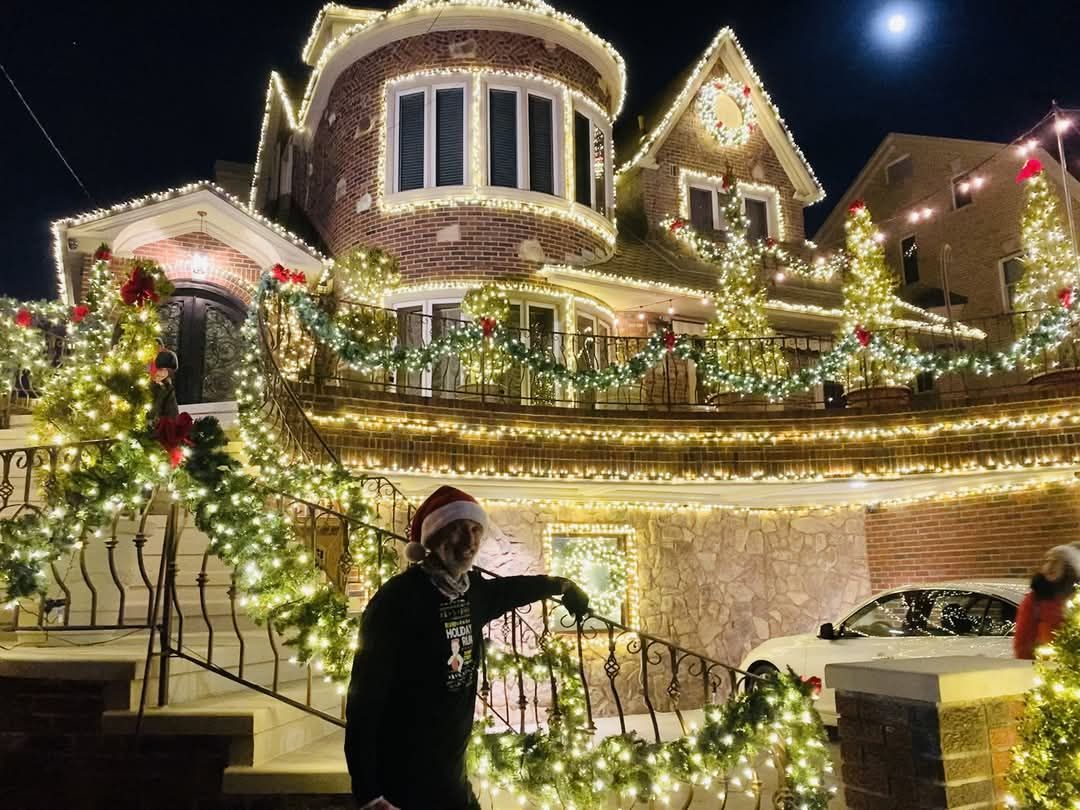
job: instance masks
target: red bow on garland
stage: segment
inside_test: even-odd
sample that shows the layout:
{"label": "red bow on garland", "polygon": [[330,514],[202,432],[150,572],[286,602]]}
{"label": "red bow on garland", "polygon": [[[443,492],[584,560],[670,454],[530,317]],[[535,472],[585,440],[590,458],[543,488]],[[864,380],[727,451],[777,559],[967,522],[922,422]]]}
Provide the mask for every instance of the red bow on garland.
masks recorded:
{"label": "red bow on garland", "polygon": [[171,466],[175,468],[183,461],[183,446],[193,446],[194,442],[190,439],[190,434],[193,427],[193,420],[188,412],[182,412],[176,417],[161,416],[158,420],[155,431],[155,435],[159,443],[168,454]]}
{"label": "red bow on garland", "polygon": [[775,247],[777,244],[776,238],[769,237],[765,239],[765,246],[770,249]]}
{"label": "red bow on garland", "polygon": [[272,269],[275,279],[282,283],[295,283],[303,285],[306,284],[306,275],[301,271],[292,271],[280,264],[275,264]]}
{"label": "red bow on garland", "polygon": [[854,328],[854,333],[858,341],[863,348],[868,347],[872,339],[872,333],[859,324]]}
{"label": "red bow on garland", "polygon": [[686,221],[680,218],[676,218],[670,223],[669,227],[669,231],[674,234],[686,227],[687,223]]}
{"label": "red bow on garland", "polygon": [[1034,158],[1028,160],[1023,166],[1017,175],[1015,180],[1017,184],[1021,184],[1031,178],[1039,174],[1043,171],[1043,166],[1039,160]]}
{"label": "red bow on garland", "polygon": [[22,328],[29,328],[32,324],[33,317],[29,310],[22,308],[17,313],[15,317],[15,321],[18,326]]}
{"label": "red bow on garland", "polygon": [[811,686],[814,698],[819,697],[821,693],[823,684],[822,679],[818,676],[801,676],[801,680]]}
{"label": "red bow on garland", "polygon": [[675,333],[670,328],[664,332],[664,342],[668,352],[673,352],[677,339]]}
{"label": "red bow on garland", "polygon": [[103,243],[95,252],[92,258],[96,261],[109,261],[111,258],[111,251],[107,244]]}
{"label": "red bow on garland", "polygon": [[78,305],[72,308],[70,318],[73,323],[79,323],[83,321],[89,313],[89,308],[85,305]]}
{"label": "red bow on garland", "polygon": [[125,304],[139,306],[147,301],[158,302],[159,297],[155,289],[155,282],[153,277],[145,268],[136,267],[129,278],[123,285],[120,292],[121,298]]}
{"label": "red bow on garland", "polygon": [[1058,293],[1058,300],[1065,309],[1071,309],[1075,299],[1075,288],[1067,287],[1062,289]]}
{"label": "red bow on garland", "polygon": [[484,338],[488,338],[492,337],[495,328],[497,324],[496,318],[486,317],[481,319],[481,324]]}
{"label": "red bow on garland", "polygon": [[864,210],[866,206],[865,207],[865,202],[861,199],[856,199],[849,205],[848,210],[848,214],[854,215]]}
{"label": "red bow on garland", "polygon": [[751,89],[749,85],[744,85],[743,92],[744,97],[750,97],[751,93]]}

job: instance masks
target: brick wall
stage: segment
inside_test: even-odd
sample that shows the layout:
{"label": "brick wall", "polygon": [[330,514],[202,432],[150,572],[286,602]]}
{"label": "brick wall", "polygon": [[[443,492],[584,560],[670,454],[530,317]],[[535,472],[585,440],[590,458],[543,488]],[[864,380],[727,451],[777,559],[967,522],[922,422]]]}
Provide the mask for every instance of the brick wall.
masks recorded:
{"label": "brick wall", "polygon": [[[731,170],[739,180],[774,186],[778,191],[778,201],[785,224],[784,241],[802,241],[805,237],[803,205],[793,197],[795,189],[773,150],[760,130],[756,129],[745,146],[732,148],[720,147],[701,122],[695,100],[688,107],[671,131],[656,155],[658,169],[642,170],[645,217],[654,226],[664,217],[678,214],[679,174],[683,168],[713,176],[720,176]],[[710,74],[709,80],[721,79],[726,72],[719,63]]]}
{"label": "brick wall", "polygon": [[1040,490],[989,496],[976,496],[945,502],[934,502],[883,509],[866,515],[866,541],[872,589],[877,590],[914,582],[977,577],[1026,577],[1033,573],[1047,548],[1080,539],[1080,495],[1075,488],[1058,486]]}
{"label": "brick wall", "polygon": [[[253,260],[226,244],[207,234],[193,232],[148,243],[137,248],[133,252],[136,257],[154,260],[164,268],[167,276],[174,284],[197,283],[216,286],[245,305],[250,303],[252,291],[247,285],[257,285],[260,275],[266,268],[262,268]],[[185,264],[195,252],[207,255],[209,262],[209,272],[194,276]],[[78,298],[82,298],[85,293],[93,261],[91,253],[82,256],[82,271]],[[120,280],[125,280],[130,270],[130,260],[113,257],[110,267]]]}
{"label": "brick wall", "polygon": [[[586,251],[603,253],[604,241],[584,228],[554,217],[463,206],[396,215],[380,211],[378,172],[380,150],[386,137],[382,98],[386,80],[423,69],[488,67],[546,75],[584,93],[606,108],[610,103],[608,91],[601,86],[599,73],[581,57],[561,47],[550,48],[536,38],[505,32],[459,31],[438,32],[393,43],[357,61],[343,72],[331,90],[327,106],[311,140],[295,154],[293,195],[336,256],[360,244],[383,247],[399,256],[405,281],[458,276],[526,277],[538,266],[518,256],[522,240],[538,239],[545,255],[558,262]],[[459,225],[460,239],[436,242],[436,231]],[[357,202],[370,193],[371,207],[357,212]],[[344,179],[345,194],[338,194],[338,185]]]}

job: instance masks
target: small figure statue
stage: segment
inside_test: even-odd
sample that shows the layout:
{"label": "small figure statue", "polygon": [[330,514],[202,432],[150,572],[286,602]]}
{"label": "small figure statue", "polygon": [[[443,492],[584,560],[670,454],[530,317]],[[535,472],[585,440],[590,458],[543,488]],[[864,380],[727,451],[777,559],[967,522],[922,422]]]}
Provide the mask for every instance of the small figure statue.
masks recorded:
{"label": "small figure statue", "polygon": [[151,365],[150,370],[153,397],[152,404],[148,419],[149,426],[152,431],[161,417],[178,417],[179,411],[175,389],[174,376],[178,369],[178,357],[173,351],[161,347]]}

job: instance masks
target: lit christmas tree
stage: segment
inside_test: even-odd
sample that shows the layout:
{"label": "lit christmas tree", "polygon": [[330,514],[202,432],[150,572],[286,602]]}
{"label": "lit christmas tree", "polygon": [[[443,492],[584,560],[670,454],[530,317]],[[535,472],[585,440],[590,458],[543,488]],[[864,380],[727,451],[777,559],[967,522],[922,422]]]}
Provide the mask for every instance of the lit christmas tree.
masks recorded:
{"label": "lit christmas tree", "polygon": [[849,207],[845,225],[848,271],[843,286],[844,304],[839,336],[842,340],[854,335],[864,350],[854,355],[848,367],[851,388],[869,388],[883,386],[905,386],[915,377],[914,371],[888,359],[890,351],[907,349],[907,338],[889,329],[895,327],[894,310],[897,300],[895,293],[897,278],[888,266],[870,213],[863,200],[856,200]]}
{"label": "lit christmas tree", "polygon": [[679,239],[688,243],[700,257],[716,265],[719,272],[718,290],[714,298],[717,315],[706,327],[706,334],[711,339],[716,367],[735,377],[735,385],[719,383],[718,390],[739,390],[738,377],[742,375],[779,378],[785,377],[788,367],[781,345],[766,338],[776,337],[765,311],[768,296],[759,272],[765,255],[775,252],[773,241],[753,242],[748,237],[749,223],[737,183],[726,176],[719,194],[726,230],[724,241],[714,241],[696,234],[684,220],[676,219],[666,223],[670,232]]}
{"label": "lit christmas tree", "polygon": [[[1027,162],[1016,177],[1017,182],[1024,185],[1024,206],[1021,218],[1021,228],[1024,251],[1023,261],[1024,272],[1017,284],[1014,307],[1017,312],[1026,312],[1064,305],[1069,308],[1078,281],[1077,258],[1072,249],[1067,231],[1061,215],[1059,199],[1047,180],[1046,174],[1040,161],[1032,159]],[[1037,325],[1038,319],[1025,318],[1019,326],[1025,334]]]}
{"label": "lit christmas tree", "polygon": [[1076,596],[1067,603],[1065,621],[1055,635],[1051,645],[1036,649],[1036,686],[1027,696],[1026,709],[1019,726],[1020,743],[1014,748],[1009,780],[1013,793],[1007,802],[1009,806],[1021,806],[1043,810],[1076,810],[1080,805],[1080,729],[1080,640],[1080,611],[1075,610]]}

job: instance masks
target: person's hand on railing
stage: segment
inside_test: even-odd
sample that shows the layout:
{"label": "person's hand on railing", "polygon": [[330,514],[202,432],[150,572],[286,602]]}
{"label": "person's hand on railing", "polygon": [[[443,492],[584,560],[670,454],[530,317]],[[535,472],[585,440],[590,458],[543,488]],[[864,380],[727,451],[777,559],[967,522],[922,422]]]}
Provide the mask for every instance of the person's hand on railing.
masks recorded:
{"label": "person's hand on railing", "polygon": [[589,596],[575,583],[571,579],[559,578],[562,580],[561,599],[562,604],[575,619],[581,620],[589,616]]}

